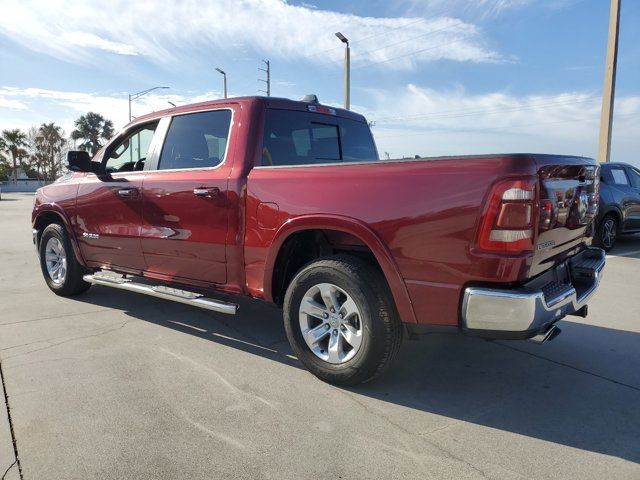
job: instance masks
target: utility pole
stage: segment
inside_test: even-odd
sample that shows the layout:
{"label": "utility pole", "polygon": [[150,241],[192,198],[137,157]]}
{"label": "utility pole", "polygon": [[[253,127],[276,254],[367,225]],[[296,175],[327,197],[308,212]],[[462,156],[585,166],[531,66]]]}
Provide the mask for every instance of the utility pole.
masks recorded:
{"label": "utility pole", "polygon": [[225,99],[227,99],[227,76],[225,72],[221,69],[217,67],[214,69],[219,72],[223,77],[223,94]]}
{"label": "utility pole", "polygon": [[349,111],[350,108],[350,52],[349,41],[340,31],[335,34],[345,45],[344,68],[344,108]]}
{"label": "utility pole", "polygon": [[266,85],[266,91],[264,90],[260,90],[258,91],[264,92],[269,98],[270,94],[270,62],[267,60],[262,60],[262,61],[266,66],[266,68],[260,68],[260,67],[257,69],[266,73],[266,80],[262,79],[257,79],[260,81],[265,83]]}
{"label": "utility pole", "polygon": [[615,94],[615,88],[617,64],[618,47],[621,0],[611,0],[611,4],[609,28],[605,70],[600,128],[598,160],[601,163],[610,161],[612,128]]}

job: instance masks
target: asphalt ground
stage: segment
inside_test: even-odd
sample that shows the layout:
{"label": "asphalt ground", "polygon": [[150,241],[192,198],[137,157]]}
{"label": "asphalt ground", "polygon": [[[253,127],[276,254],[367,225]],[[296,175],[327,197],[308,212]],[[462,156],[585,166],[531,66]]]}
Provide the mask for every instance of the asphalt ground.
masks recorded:
{"label": "asphalt ground", "polygon": [[572,318],[560,322],[563,333],[550,343],[487,341],[456,335],[435,334],[405,344],[393,369],[375,382],[347,389],[325,385],[302,368],[286,343],[280,312],[274,307],[252,300],[242,301],[239,315],[229,317],[167,301],[97,286],[77,298],[59,298],[50,292],[43,281],[31,240],[30,214],[33,195],[3,194],[0,204],[0,362],[6,396],[0,394],[0,478],[13,479],[317,479],[428,478],[463,479],[640,479],[640,238],[624,238],[608,260],[602,286],[591,303],[588,319]]}

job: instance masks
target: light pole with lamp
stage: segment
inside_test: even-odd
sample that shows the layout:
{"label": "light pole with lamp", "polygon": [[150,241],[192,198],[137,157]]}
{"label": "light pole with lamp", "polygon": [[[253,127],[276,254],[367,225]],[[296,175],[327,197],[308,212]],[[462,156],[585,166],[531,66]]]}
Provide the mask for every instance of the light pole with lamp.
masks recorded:
{"label": "light pole with lamp", "polygon": [[340,32],[334,33],[345,45],[344,70],[344,108],[349,111],[350,108],[350,53],[349,40]]}
{"label": "light pole with lamp", "polygon": [[217,67],[214,69],[219,72],[223,77],[223,86],[224,98],[227,99],[227,77],[225,72],[221,69]]}
{"label": "light pole with lamp", "polygon": [[132,100],[134,100],[141,97],[146,94],[157,89],[167,89],[171,87],[165,86],[157,86],[149,89],[138,92],[133,94],[129,94],[128,97],[129,117],[129,121],[133,120],[132,119],[131,110],[131,106]]}

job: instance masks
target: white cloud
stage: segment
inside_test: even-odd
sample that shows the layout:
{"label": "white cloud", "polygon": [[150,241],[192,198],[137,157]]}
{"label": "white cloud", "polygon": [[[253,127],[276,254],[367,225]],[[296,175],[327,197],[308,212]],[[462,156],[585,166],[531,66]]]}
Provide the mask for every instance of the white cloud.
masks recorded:
{"label": "white cloud", "polygon": [[118,42],[107,40],[91,33],[81,32],[64,32],[61,37],[71,45],[78,47],[96,48],[101,50],[122,55],[137,55],[137,52],[133,46]]}
{"label": "white cloud", "polygon": [[[461,88],[441,91],[409,85],[398,91],[373,91],[375,107],[367,113],[368,119],[376,121],[374,132],[380,153],[387,152],[396,157],[418,154],[430,156],[511,152],[537,152],[596,156],[601,103],[599,94],[592,92],[568,92],[556,94],[517,96],[502,92],[474,95]],[[616,101],[614,122],[613,157],[619,161],[636,162],[637,140],[634,131],[640,118],[640,97],[619,97]]]}
{"label": "white cloud", "polygon": [[[3,13],[0,17],[0,32],[28,48],[71,61],[87,62],[98,61],[92,54],[96,48],[122,55],[144,55],[162,63],[183,59],[185,55],[196,55],[197,49],[226,48],[240,40],[256,51],[290,59],[307,59],[314,62],[328,60],[339,64],[343,49],[332,33],[340,30],[357,45],[359,39],[366,40],[351,52],[354,64],[385,62],[385,68],[411,68],[418,62],[446,59],[458,61],[491,62],[499,60],[501,56],[486,45],[481,31],[472,24],[445,16],[430,16],[426,18],[392,18],[366,17],[292,5],[283,0],[203,0],[167,1],[161,5],[151,0],[128,2],[109,0],[3,0]],[[398,61],[387,61],[398,56]]]}
{"label": "white cloud", "polygon": [[28,108],[24,103],[17,100],[4,98],[3,96],[0,96],[0,108],[3,108],[17,110],[25,110]]}
{"label": "white cloud", "polygon": [[[537,152],[596,156],[601,99],[597,92],[567,92],[563,93],[519,96],[503,92],[472,94],[460,87],[448,90],[435,90],[411,85],[395,90],[370,90],[372,101],[368,106],[354,106],[353,109],[366,115],[368,119],[376,122],[373,131],[381,155],[388,151],[392,157],[420,155],[427,156],[513,152]],[[0,116],[0,129],[21,127],[54,121],[70,132],[73,128],[73,120],[88,111],[95,111],[113,120],[117,130],[127,122],[127,93],[109,95],[30,88],[0,87],[0,107],[3,101],[22,106],[11,119]],[[616,99],[612,159],[639,165],[638,152],[637,126],[640,116],[640,96],[620,96]],[[220,98],[220,91],[200,93],[187,92],[180,94],[159,90],[134,101],[133,116],[168,108],[170,101],[179,105]]]}
{"label": "white cloud", "polygon": [[[128,98],[126,93],[110,95],[101,95],[85,92],[64,91],[34,88],[0,87],[0,107],[6,102],[20,104],[23,110],[29,110],[28,119],[35,125],[45,122],[54,121],[62,126],[68,132],[73,129],[73,121],[82,114],[92,111],[99,113],[113,121],[116,129],[123,127],[128,121]],[[220,92],[210,91],[195,95],[183,95],[152,92],[132,102],[132,115],[139,116],[154,111],[171,108],[170,102],[180,105],[195,103],[220,98]],[[0,118],[0,129],[15,128],[18,123],[24,126],[26,119],[22,117],[17,119]]]}
{"label": "white cloud", "polygon": [[551,2],[567,1],[569,0],[538,0],[535,2],[532,0],[430,0],[428,3],[423,0],[396,0],[401,7],[410,12],[421,15],[430,14],[445,14],[455,11],[459,15],[466,17],[488,18],[497,16],[508,10],[532,4],[542,4],[546,5]]}

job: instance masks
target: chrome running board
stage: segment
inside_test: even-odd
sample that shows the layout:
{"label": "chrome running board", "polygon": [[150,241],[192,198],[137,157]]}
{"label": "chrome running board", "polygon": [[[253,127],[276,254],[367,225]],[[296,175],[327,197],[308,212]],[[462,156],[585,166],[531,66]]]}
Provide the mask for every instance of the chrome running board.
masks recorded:
{"label": "chrome running board", "polygon": [[83,280],[88,283],[125,290],[164,299],[197,307],[225,314],[236,314],[239,305],[205,297],[201,294],[184,290],[163,286],[154,286],[141,283],[137,283],[131,280],[120,276],[99,273],[84,275]]}

